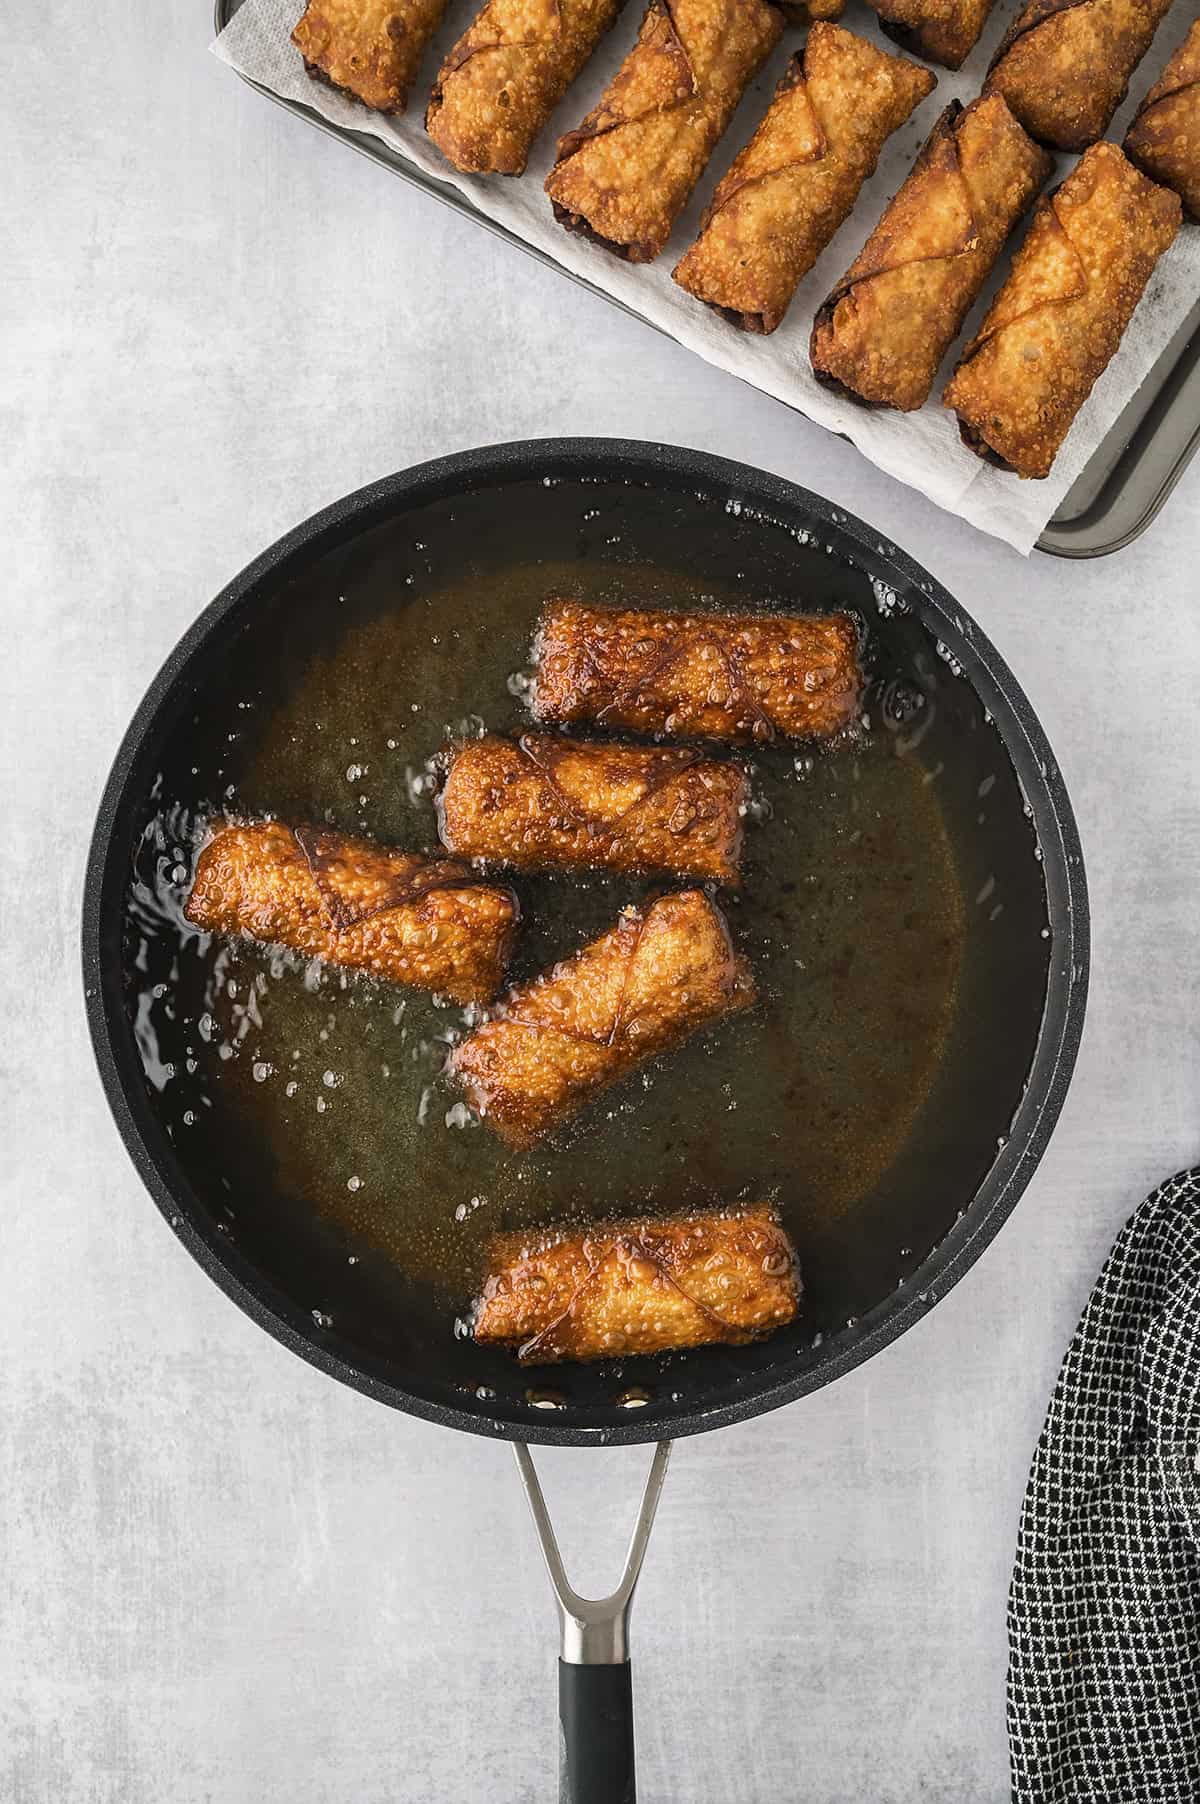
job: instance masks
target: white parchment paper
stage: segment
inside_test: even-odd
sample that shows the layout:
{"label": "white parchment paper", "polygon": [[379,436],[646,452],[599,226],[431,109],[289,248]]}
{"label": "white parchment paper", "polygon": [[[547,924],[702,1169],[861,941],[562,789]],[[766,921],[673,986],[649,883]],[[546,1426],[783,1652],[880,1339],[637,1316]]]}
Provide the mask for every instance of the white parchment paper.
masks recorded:
{"label": "white parchment paper", "polygon": [[[938,401],[955,354],[952,350],[928,403],[914,415],[865,411],[829,393],[813,378],[807,348],[813,313],[853,258],[907,172],[935,117],[952,97],[968,102],[978,91],[992,51],[1008,20],[1012,0],[999,0],[980,45],[958,73],[937,70],[937,87],[886,147],[853,212],[799,289],[785,323],[767,339],[742,334],[675,286],[669,273],[696,233],[699,216],[716,183],[761,116],[788,57],[803,41],[791,28],[745,99],[663,255],[651,266],[630,266],[557,225],[542,187],[558,134],[580,122],[635,37],[642,7],[631,0],[605,43],[566,97],[520,179],[462,176],[450,168],[423,131],[424,103],[439,60],[471,18],[482,0],[454,0],[435,39],[405,117],[385,118],[308,76],[289,37],[303,0],[247,0],[213,46],[216,56],[281,97],[297,100],[338,125],[377,136],[429,174],[463,192],[478,209],[666,331],[702,357],[849,438],[873,463],[945,508],[1027,554],[1084,465],[1183,321],[1200,291],[1200,228],[1187,226],[1158,266],[1119,352],[1093,391],[1047,481],[1024,481],[988,467],[960,445],[955,419]],[[1109,135],[1118,139],[1132,110],[1186,31],[1192,7],[1178,4],[1140,68]],[[843,23],[889,48],[869,10],[853,6]],[[967,323],[966,338],[1007,268],[1006,256]],[[1060,157],[1057,181],[1074,160]]]}

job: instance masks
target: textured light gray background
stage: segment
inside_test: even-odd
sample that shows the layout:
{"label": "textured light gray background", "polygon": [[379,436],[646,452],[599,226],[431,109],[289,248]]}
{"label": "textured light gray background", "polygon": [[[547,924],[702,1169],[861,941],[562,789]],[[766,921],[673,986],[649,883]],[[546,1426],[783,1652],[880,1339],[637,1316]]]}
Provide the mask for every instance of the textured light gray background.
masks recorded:
{"label": "textured light gray background", "polygon": [[[690,358],[258,99],[206,55],[206,8],[175,0],[84,15],[71,0],[47,0],[8,19],[0,337],[5,601],[0,681],[3,1184],[4,1300],[0,1312],[0,1797],[16,1804],[532,1804],[553,1794],[551,1608],[508,1450],[394,1416],[323,1378],[265,1338],[190,1263],[144,1197],[107,1117],[82,1027],[76,948],[82,857],[105,768],[144,685],[199,607],[252,555],[310,511],[376,475],[464,445],[526,435],[603,432],[691,443],[764,465],[833,495],[916,554],[971,607],[1023,680],[1057,750],[1081,820],[1095,910],[1093,1000],[1075,1085],[1042,1169],[1001,1238],[927,1322],[871,1365],[807,1403],[678,1449],[640,1595],[636,1626],[644,1801],[999,1804],[1007,1794],[1002,1705],[1004,1595],[1026,1462],[1064,1341],[1113,1231],[1154,1179],[1197,1156],[1198,762],[1198,466],[1140,545],[1098,566],[1019,560],[875,473],[850,449]],[[617,1559],[642,1453],[547,1458],[551,1490],[584,1577],[601,1583]]]}

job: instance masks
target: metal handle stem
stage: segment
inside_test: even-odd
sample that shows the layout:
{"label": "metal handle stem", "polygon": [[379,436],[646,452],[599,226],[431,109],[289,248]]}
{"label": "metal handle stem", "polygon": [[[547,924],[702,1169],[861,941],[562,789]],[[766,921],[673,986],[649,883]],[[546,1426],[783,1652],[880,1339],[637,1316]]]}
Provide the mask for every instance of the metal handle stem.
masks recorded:
{"label": "metal handle stem", "polygon": [[516,1443],[514,1450],[559,1611],[562,1660],[570,1665],[622,1665],[629,1659],[628,1632],[630,1611],[666,1473],[672,1443],[664,1440],[656,1446],[627,1552],[620,1583],[611,1595],[600,1599],[587,1599],[576,1592],[568,1581],[538,1475],[528,1445]]}

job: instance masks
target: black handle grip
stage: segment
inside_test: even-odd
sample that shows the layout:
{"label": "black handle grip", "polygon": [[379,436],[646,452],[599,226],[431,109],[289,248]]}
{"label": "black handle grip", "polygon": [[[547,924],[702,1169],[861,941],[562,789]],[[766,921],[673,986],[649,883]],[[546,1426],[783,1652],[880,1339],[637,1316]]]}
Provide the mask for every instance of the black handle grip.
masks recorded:
{"label": "black handle grip", "polygon": [[559,1707],[561,1731],[560,1804],[637,1804],[630,1661],[617,1665],[578,1665],[559,1660]]}

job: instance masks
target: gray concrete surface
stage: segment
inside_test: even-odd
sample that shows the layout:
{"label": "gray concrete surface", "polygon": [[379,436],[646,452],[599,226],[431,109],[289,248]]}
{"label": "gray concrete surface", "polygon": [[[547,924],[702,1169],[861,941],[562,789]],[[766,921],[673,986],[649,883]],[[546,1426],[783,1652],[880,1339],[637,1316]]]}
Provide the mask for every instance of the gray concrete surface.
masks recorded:
{"label": "gray concrete surface", "polygon": [[[204,4],[82,10],[48,0],[8,19],[0,337],[5,602],[0,691],[4,1301],[0,1313],[0,1796],[14,1804],[527,1804],[553,1795],[551,1608],[508,1451],[392,1415],[313,1372],[253,1328],[187,1259],[143,1195],[106,1114],[83,1031],[76,945],[83,851],[106,766],[145,683],[198,608],[253,554],[316,507],[380,473],[469,443],[557,432],[626,434],[705,446],[795,476],[873,521],[961,594],[1018,672],[1047,726],[1072,790],[1088,855],[1095,917],[1093,999],[1075,1086],[1041,1171],[999,1241],[925,1324],[872,1364],[807,1403],[678,1449],[638,1604],[636,1635],[644,1803],[997,1804],[1007,1795],[1002,1703],[1004,1594],[1027,1459],[1062,1347],[1112,1233],[1154,1179],[1196,1156],[1200,713],[1196,709],[1199,465],[1138,547],[1097,566],[1018,560],[875,473],[849,449],[698,363],[260,101],[207,56]],[[583,1576],[601,1582],[618,1557],[642,1454],[547,1458],[550,1487]]]}

